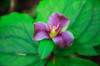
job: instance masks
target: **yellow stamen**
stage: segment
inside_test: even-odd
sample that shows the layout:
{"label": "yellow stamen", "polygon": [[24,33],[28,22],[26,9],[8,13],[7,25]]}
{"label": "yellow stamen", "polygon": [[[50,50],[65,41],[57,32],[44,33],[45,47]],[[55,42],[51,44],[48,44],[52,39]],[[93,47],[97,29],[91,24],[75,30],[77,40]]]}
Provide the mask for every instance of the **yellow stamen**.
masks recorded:
{"label": "yellow stamen", "polygon": [[54,25],[52,29],[50,25],[49,26],[51,31],[50,34],[51,37],[54,37],[58,34],[61,29],[58,29],[58,31],[56,31],[57,27],[55,26]]}
{"label": "yellow stamen", "polygon": [[60,29],[56,32],[56,36],[58,33],[61,29]]}
{"label": "yellow stamen", "polygon": [[51,32],[52,30],[52,29],[50,25],[49,25]]}
{"label": "yellow stamen", "polygon": [[[51,32],[52,30],[52,29],[50,25],[49,25]],[[52,32],[50,33],[51,35],[52,37]]]}
{"label": "yellow stamen", "polygon": [[56,29],[56,26],[54,26],[54,29]]}

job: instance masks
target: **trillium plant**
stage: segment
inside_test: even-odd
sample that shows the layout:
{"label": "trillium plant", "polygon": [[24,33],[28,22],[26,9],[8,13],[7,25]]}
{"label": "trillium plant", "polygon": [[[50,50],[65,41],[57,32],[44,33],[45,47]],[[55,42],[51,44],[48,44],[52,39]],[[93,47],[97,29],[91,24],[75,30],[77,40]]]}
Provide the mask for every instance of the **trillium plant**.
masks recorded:
{"label": "trillium plant", "polygon": [[45,39],[52,39],[54,41],[55,45],[56,45],[62,48],[66,48],[72,45],[73,40],[74,42],[74,37],[72,33],[68,31],[65,30],[67,29],[70,22],[68,18],[66,16],[59,13],[53,13],[49,18],[49,19],[46,25],[45,23],[40,21],[35,23],[34,24],[35,33],[33,39],[35,41],[39,41]]}
{"label": "trillium plant", "polygon": [[[24,1],[18,1],[17,3],[13,0],[1,0],[0,9],[0,66],[100,66],[100,19],[100,0],[25,0],[25,4]],[[27,7],[27,9],[21,8],[20,10],[20,6],[22,7],[23,6]],[[12,2],[14,2],[13,6],[15,7],[12,10]],[[8,10],[7,5],[9,8],[11,4],[11,8],[9,9]],[[30,4],[32,5],[28,6],[26,6]],[[21,6],[17,5],[17,4],[21,4],[19,5]],[[20,11],[21,13],[18,12]],[[33,2],[33,6],[32,4]]]}

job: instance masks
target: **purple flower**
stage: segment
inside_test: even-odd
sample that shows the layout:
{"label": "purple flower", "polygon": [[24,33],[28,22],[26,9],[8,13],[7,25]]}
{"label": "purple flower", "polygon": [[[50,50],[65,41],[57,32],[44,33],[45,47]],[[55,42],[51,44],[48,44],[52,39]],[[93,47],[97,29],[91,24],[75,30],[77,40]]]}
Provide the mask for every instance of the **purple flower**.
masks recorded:
{"label": "purple flower", "polygon": [[33,39],[34,41],[39,40],[46,39],[44,38],[51,39],[55,42],[55,44],[62,48],[63,48],[71,46],[74,39],[74,37],[72,33],[68,31],[66,31],[67,28],[69,24],[69,19],[65,16],[61,14],[57,13],[53,13],[49,18],[48,23],[46,24],[43,22],[39,22],[41,21],[34,23],[35,33]]}

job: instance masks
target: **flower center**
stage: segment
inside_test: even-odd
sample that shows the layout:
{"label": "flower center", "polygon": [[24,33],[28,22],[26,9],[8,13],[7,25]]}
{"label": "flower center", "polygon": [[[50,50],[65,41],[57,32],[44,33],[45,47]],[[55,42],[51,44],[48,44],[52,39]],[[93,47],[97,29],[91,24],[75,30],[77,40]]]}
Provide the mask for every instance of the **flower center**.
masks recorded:
{"label": "flower center", "polygon": [[[51,28],[51,26],[49,25],[51,32],[50,32],[50,37],[56,37],[59,32],[61,30],[57,28],[59,27],[59,25],[57,25],[57,27],[56,26],[53,26],[53,28]],[[58,29],[58,30],[57,30]]]}

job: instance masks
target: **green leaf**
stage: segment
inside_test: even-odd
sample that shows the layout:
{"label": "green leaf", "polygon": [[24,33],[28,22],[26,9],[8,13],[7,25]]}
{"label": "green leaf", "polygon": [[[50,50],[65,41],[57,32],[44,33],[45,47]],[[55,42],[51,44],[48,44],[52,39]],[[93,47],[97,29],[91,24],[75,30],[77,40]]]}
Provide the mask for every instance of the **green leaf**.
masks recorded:
{"label": "green leaf", "polygon": [[[77,45],[79,46],[74,46],[78,54],[86,56],[97,56],[97,53],[92,46],[84,45]],[[82,47],[81,48],[81,46],[82,46]]]}
{"label": "green leaf", "polygon": [[47,65],[48,66],[87,66],[85,65],[90,66],[99,66],[97,64],[89,60],[78,58],[65,58],[59,57],[61,58],[57,58],[56,57],[55,62],[54,64],[52,60],[50,60]]}
{"label": "green leaf", "polygon": [[34,20],[29,16],[27,14],[11,13],[11,14],[3,16],[0,19],[0,65],[14,65],[12,66],[17,65],[27,65],[35,62],[40,60],[40,58],[36,56],[38,53],[38,49],[36,44],[35,43],[37,42],[33,42],[32,37],[33,39],[34,29],[32,22]]}
{"label": "green leaf", "polygon": [[9,65],[14,66],[23,65],[21,66],[26,65],[33,63],[35,63],[35,62],[40,60],[40,58],[33,55],[32,56],[24,55],[10,54],[12,53],[6,54],[2,54],[4,53],[1,54],[0,52],[0,65],[5,66],[11,66]]}
{"label": "green leaf", "polygon": [[39,46],[39,50],[40,58],[43,59],[51,53],[55,45],[55,43],[50,39],[45,39],[41,41]]}
{"label": "green leaf", "polygon": [[54,51],[53,51],[56,56],[71,56],[76,54],[77,53],[75,48],[73,46],[66,48],[63,49],[57,46],[55,46]]}
{"label": "green leaf", "polygon": [[[67,52],[63,52],[64,54],[67,53],[68,50],[72,50],[71,54],[77,54],[88,55],[88,54],[86,51],[85,53],[81,53],[85,51],[84,50],[78,51],[82,48],[86,49],[87,52],[91,47],[91,50],[92,48],[91,53],[93,49],[94,52],[89,54],[89,55],[93,56],[91,55],[96,55],[95,51],[92,47],[97,45],[100,44],[100,25],[99,27],[100,23],[100,14],[99,16],[100,12],[100,4],[99,0],[79,0],[81,1],[77,0],[58,0],[60,1],[56,0],[43,0],[43,2],[42,0],[38,6],[37,11],[37,20],[42,21],[44,21],[46,24],[48,20],[50,15],[53,13],[57,12],[63,14],[69,18],[70,22],[69,28],[67,29],[72,29],[72,30],[77,32],[78,36],[78,38],[74,41],[73,45],[75,45],[74,48],[75,48],[73,52],[73,48],[71,48],[63,50]],[[60,53],[57,49],[56,51]],[[79,47],[76,46],[80,45],[79,46]]]}
{"label": "green leaf", "polygon": [[86,56],[97,56],[98,54],[97,53],[92,46],[84,45],[77,45],[79,46],[75,45],[70,46],[72,47],[65,48],[63,49],[57,46],[55,47],[53,52],[58,56],[69,56],[73,55],[78,54]]}

